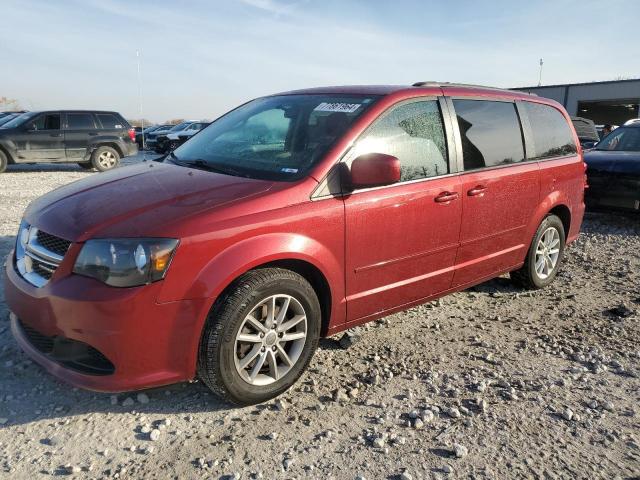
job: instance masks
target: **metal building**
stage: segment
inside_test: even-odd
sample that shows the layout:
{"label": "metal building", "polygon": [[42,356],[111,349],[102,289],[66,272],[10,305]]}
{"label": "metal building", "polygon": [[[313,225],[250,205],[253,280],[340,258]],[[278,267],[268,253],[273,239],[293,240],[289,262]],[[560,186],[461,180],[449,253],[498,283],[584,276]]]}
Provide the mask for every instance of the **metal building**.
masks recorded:
{"label": "metal building", "polygon": [[597,124],[605,124],[620,125],[632,118],[640,118],[640,78],[630,80],[622,80],[542,86],[512,88],[516,90],[535,94],[544,97],[553,99],[564,105],[570,115],[589,118]]}

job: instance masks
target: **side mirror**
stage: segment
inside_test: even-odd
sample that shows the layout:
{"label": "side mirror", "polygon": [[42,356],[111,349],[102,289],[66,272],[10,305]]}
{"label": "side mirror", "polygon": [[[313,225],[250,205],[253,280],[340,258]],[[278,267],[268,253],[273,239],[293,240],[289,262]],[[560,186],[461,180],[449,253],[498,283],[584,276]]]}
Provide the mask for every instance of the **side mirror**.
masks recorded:
{"label": "side mirror", "polygon": [[400,181],[400,162],[398,158],[390,155],[379,153],[370,153],[358,157],[352,162],[350,172],[350,183],[352,188],[363,188],[381,186],[393,184]]}

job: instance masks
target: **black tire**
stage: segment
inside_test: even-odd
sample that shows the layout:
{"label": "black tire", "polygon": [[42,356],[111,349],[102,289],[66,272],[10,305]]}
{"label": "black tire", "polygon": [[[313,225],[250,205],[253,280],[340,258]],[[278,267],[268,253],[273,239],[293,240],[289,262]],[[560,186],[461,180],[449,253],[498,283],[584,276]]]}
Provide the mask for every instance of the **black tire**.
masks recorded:
{"label": "black tire", "polygon": [[[92,168],[94,168],[101,172],[105,171],[110,170],[118,166],[120,162],[120,156],[118,152],[114,149],[110,147],[106,146],[101,146],[96,149],[92,154],[91,158],[91,162]],[[109,157],[108,163],[103,156]]]}
{"label": "black tire", "polygon": [[[293,385],[306,369],[318,345],[321,327],[321,312],[317,295],[307,280],[292,271],[276,268],[265,268],[251,271],[238,278],[214,304],[206,322],[200,343],[197,369],[198,375],[211,390],[226,401],[238,405],[251,405],[267,401],[283,393]],[[236,337],[247,315],[256,309],[262,300],[274,295],[290,295],[303,307],[307,320],[304,345],[298,359],[286,374],[268,385],[252,385],[243,378],[236,367]]]}
{"label": "black tire", "polygon": [[[562,263],[566,237],[565,236],[564,226],[560,218],[552,214],[550,214],[545,217],[536,231],[527,254],[524,264],[520,269],[510,273],[511,280],[516,285],[528,289],[541,289],[553,282],[560,268]],[[559,255],[556,264],[546,278],[542,278],[535,269],[536,255],[536,249],[540,240],[543,235],[549,228],[554,228],[559,235]]]}
{"label": "black tire", "polygon": [[78,164],[82,169],[87,170],[93,170],[94,168],[93,164],[89,162],[87,163],[88,162],[83,163],[79,162]]}
{"label": "black tire", "polygon": [[1,150],[0,151],[0,173],[1,173],[5,172],[8,165],[8,159],[6,154]]}

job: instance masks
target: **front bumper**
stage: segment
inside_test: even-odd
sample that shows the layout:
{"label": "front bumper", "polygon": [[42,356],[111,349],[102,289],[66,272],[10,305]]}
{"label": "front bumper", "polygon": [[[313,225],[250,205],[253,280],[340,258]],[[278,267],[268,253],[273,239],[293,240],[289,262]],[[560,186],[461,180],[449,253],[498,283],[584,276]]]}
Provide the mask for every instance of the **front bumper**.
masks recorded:
{"label": "front bumper", "polygon": [[[7,262],[4,288],[6,300],[11,313],[13,335],[24,351],[53,375],[75,386],[97,391],[112,392],[142,389],[192,379],[195,375],[197,352],[202,320],[208,314],[209,302],[205,299],[195,299],[164,303],[157,303],[161,282],[141,287],[120,289],[107,286],[95,280],[72,274],[57,278],[40,288],[36,288],[22,279],[13,266],[13,253]],[[97,353],[113,365],[113,372],[104,371],[98,373],[83,369],[41,348],[37,341],[41,337],[73,344]]]}

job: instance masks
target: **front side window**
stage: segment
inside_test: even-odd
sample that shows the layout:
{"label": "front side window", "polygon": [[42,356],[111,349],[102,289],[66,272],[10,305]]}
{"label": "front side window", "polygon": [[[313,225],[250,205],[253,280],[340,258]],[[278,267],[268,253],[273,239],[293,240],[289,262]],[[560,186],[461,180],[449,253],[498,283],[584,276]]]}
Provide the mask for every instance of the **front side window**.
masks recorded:
{"label": "front side window", "polygon": [[87,129],[94,129],[95,125],[93,117],[90,113],[68,113],[67,116],[67,129],[72,130],[76,129],[80,130]]}
{"label": "front side window", "polygon": [[344,135],[349,127],[374,101],[374,96],[347,95],[302,94],[267,97],[255,100],[232,111],[207,126],[196,136],[174,151],[174,161],[194,164],[196,160],[199,168],[206,168],[230,174],[255,178],[290,181],[301,178],[320,160],[337,139]]}
{"label": "front side window", "polygon": [[432,177],[449,173],[447,156],[445,135],[442,118],[437,100],[406,103],[392,108],[375,121],[356,143],[351,157],[355,158],[361,155],[371,153],[381,153],[394,156],[400,160],[401,170],[401,182],[409,181]]}
{"label": "front side window", "polygon": [[542,159],[575,154],[577,151],[572,131],[567,121],[560,111],[551,106],[526,101],[522,103],[527,114],[532,131],[533,143],[533,151],[527,156],[531,159]]}
{"label": "front side window", "polygon": [[636,152],[640,151],[640,128],[636,127],[619,127],[612,132],[599,143],[596,148],[598,150],[621,151],[632,151]]}
{"label": "front side window", "polygon": [[464,171],[522,162],[524,158],[524,150],[522,132],[514,103],[479,100],[453,100],[459,128],[463,152]]}
{"label": "front side window", "polygon": [[43,130],[60,130],[60,114],[44,114],[39,116],[33,121],[32,125],[33,129],[38,131]]}

